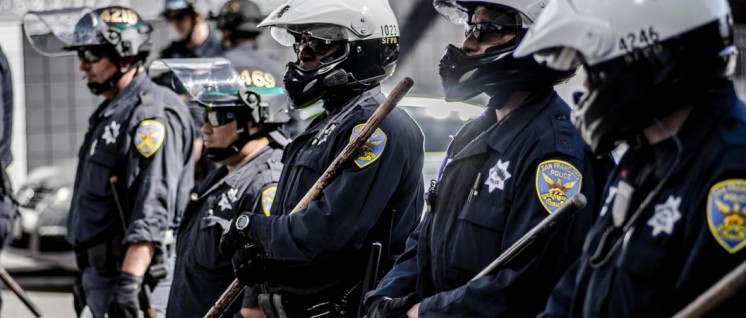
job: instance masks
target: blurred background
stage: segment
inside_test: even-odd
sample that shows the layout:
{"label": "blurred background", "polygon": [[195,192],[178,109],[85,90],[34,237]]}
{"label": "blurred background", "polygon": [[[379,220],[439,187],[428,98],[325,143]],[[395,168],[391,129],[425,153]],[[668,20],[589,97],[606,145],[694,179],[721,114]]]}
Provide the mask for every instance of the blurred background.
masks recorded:
{"label": "blurred background", "polygon": [[[8,57],[13,74],[14,106],[14,120],[12,148],[14,159],[9,171],[24,212],[14,244],[0,255],[0,265],[5,266],[45,311],[45,317],[73,317],[72,298],[69,292],[75,269],[64,235],[66,229],[62,225],[68,208],[78,149],[88,124],[88,117],[102,99],[89,93],[78,69],[77,56],[45,57],[34,51],[22,33],[21,20],[25,12],[85,6],[94,8],[112,5],[131,6],[156,27],[153,36],[154,46],[149,61],[177,35],[160,16],[164,5],[164,0],[95,1],[88,0],[0,0],[0,45]],[[413,77],[415,84],[409,95],[425,97],[413,103],[413,110],[420,104],[435,103],[442,95],[438,70],[438,62],[447,44],[461,44],[464,30],[440,17],[432,7],[432,0],[389,0],[399,20],[401,53],[396,71],[393,77],[383,84],[386,92],[404,76]],[[746,25],[743,20],[746,13],[746,0],[731,0],[736,25],[735,41],[741,53],[737,67],[737,88],[742,99],[746,96]],[[33,317],[14,295],[4,288],[3,295],[4,304],[0,315],[4,317]],[[295,60],[291,49],[276,44],[267,32],[259,38],[259,48],[272,53],[280,62]],[[583,74],[579,74],[571,81],[558,87],[561,96],[567,100],[583,81]],[[255,0],[265,15],[281,4],[284,0]],[[197,0],[216,14],[225,0]],[[475,98],[474,103],[485,102],[484,96]]]}

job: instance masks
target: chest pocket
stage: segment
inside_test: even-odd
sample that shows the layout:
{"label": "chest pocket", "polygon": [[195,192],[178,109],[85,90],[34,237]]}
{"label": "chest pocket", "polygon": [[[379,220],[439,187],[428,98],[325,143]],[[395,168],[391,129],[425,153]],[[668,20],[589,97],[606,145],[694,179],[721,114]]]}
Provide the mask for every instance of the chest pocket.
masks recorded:
{"label": "chest pocket", "polygon": [[[112,147],[105,147],[99,144],[95,149],[93,154],[88,157],[86,171],[84,174],[84,179],[87,186],[88,192],[97,196],[106,197],[110,192],[111,186],[110,181],[110,177],[115,175],[115,168],[119,157],[112,151],[116,150]],[[120,178],[119,182],[125,182]]]}
{"label": "chest pocket", "polygon": [[225,192],[223,192],[216,196],[208,199],[205,209],[211,209],[213,213],[209,213],[209,210],[200,212],[199,227],[192,236],[188,249],[191,250],[187,253],[192,253],[192,258],[199,268],[203,269],[209,272],[227,268],[230,264],[223,258],[219,251],[219,243],[223,232],[229,227],[231,218],[229,214],[233,213],[232,209],[220,213],[221,210],[218,204]]}
{"label": "chest pocket", "polygon": [[[294,162],[286,163],[286,167],[291,166],[291,174],[289,177],[289,183],[283,192],[283,196],[288,196],[282,199],[284,211],[291,211],[300,200],[324,172],[326,168],[325,164],[328,156],[327,152],[331,150],[325,147],[309,146],[296,155]],[[289,192],[286,190],[293,189]]]}
{"label": "chest pocket", "polygon": [[493,197],[485,194],[474,197],[464,207],[458,216],[457,224],[453,233],[453,241],[457,244],[446,244],[450,247],[452,267],[471,276],[480,271],[496,257],[501,253],[502,238],[507,220],[503,207],[497,206]]}

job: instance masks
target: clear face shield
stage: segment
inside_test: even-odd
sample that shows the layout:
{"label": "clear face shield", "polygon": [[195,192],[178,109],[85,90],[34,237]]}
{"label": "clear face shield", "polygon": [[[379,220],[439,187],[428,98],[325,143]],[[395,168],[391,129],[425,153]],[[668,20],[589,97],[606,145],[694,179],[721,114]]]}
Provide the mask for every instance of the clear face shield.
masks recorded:
{"label": "clear face shield", "polygon": [[71,44],[84,40],[89,39],[91,43],[96,40],[96,34],[75,34],[75,27],[79,20],[92,11],[92,9],[87,7],[78,7],[54,10],[42,11],[30,11],[25,14],[22,19],[23,33],[35,51],[42,55],[50,57],[71,55],[76,53],[64,49]]}
{"label": "clear face shield", "polygon": [[199,59],[162,59],[154,61],[149,68],[149,74],[157,82],[167,85],[178,94],[185,97],[188,101],[193,102],[205,107],[237,106],[241,104],[238,93],[246,90],[237,73],[230,62],[223,58],[201,58]]}

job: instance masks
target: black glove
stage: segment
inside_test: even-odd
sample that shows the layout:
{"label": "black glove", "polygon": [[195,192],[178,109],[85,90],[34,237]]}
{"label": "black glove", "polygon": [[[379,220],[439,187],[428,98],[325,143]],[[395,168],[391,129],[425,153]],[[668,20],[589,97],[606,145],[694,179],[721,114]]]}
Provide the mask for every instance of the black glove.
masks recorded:
{"label": "black glove", "polygon": [[227,231],[221,236],[219,248],[221,254],[226,260],[230,260],[237,249],[241,248],[247,245],[254,245],[250,238],[246,232],[248,232],[248,222],[243,224],[243,230],[239,230],[237,227],[238,220],[243,216],[248,216],[248,220],[250,220],[251,214],[247,212],[244,212],[237,215],[230,221],[230,225]]}
{"label": "black glove", "polygon": [[109,318],[137,318],[138,316],[139,306],[138,297],[144,278],[143,276],[135,276],[128,273],[122,272],[111,296],[109,304],[108,315]]}
{"label": "black glove", "polygon": [[394,318],[407,317],[407,312],[411,307],[420,302],[419,296],[415,293],[411,293],[406,296],[397,298],[378,297],[371,302],[367,307],[367,318]]}
{"label": "black glove", "polygon": [[257,284],[266,281],[266,277],[264,264],[264,260],[259,257],[256,245],[249,248],[240,248],[235,251],[232,258],[232,263],[235,277],[237,278],[242,285],[249,286]]}

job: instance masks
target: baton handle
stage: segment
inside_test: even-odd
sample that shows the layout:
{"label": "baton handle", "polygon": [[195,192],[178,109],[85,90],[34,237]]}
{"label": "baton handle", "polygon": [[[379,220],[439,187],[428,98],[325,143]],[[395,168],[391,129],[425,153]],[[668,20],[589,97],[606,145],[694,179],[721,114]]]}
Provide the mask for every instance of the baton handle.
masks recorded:
{"label": "baton handle", "polygon": [[506,266],[509,262],[536,241],[547,235],[559,225],[568,219],[587,204],[587,200],[581,192],[572,197],[563,205],[556,210],[525,234],[501,254],[491,263],[470,280],[473,281],[479,279],[502,267]]}

